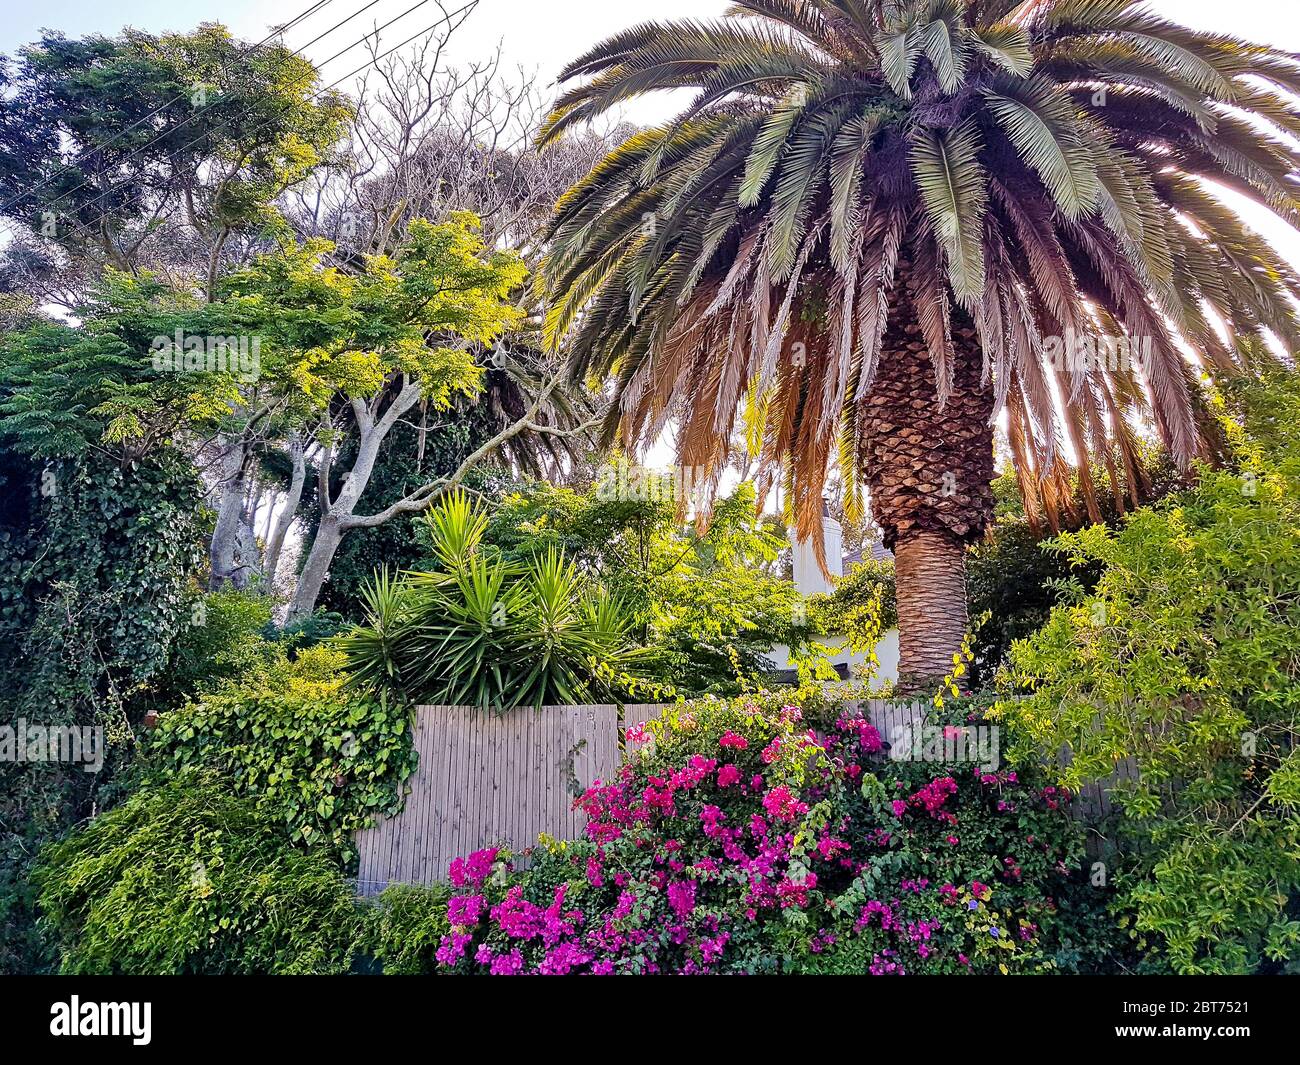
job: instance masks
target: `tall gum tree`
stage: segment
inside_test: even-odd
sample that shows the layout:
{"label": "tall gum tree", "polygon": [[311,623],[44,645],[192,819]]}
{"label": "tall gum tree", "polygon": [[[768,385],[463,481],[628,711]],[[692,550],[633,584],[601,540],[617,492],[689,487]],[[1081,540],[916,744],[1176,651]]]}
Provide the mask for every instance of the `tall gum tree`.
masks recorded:
{"label": "tall gum tree", "polygon": [[1297,185],[1300,57],[1270,47],[1183,28],[1124,0],[738,0],[724,20],[645,23],[612,37],[569,64],[561,79],[577,83],[560,97],[541,137],[548,143],[637,94],[691,88],[697,95],[671,122],[630,136],[559,201],[542,272],[551,296],[550,342],[569,346],[574,377],[614,378],[615,401],[604,434],[630,448],[647,445],[675,419],[679,464],[717,472],[725,462],[738,415],[758,421],[769,480],[781,475],[796,528],[805,538],[818,531],[827,470],[837,466],[850,514],[862,510],[864,492],[896,558],[903,686],[946,675],[967,625],[963,548],[984,534],[992,515],[993,429],[1002,417],[1028,513],[1050,524],[1076,477],[1092,515],[1099,513],[1090,461],[1098,464],[1120,506],[1140,501],[1139,433],[1152,430],[1181,465],[1211,453],[1201,379],[1250,371],[1269,358],[1266,337],[1295,353],[1297,273],[1213,193],[1221,186],[1268,208],[1286,225],[1300,225]]}
{"label": "tall gum tree", "polygon": [[[392,255],[366,256],[362,269],[347,273],[325,261],[334,246],[326,240],[289,243],[227,279],[223,302],[233,318],[257,332],[267,355],[269,401],[313,435],[320,450],[316,490],[320,517],[306,555],[288,615],[293,618],[311,614],[339,544],[350,529],[382,523],[394,514],[428,506],[442,485],[432,485],[376,515],[356,513],[385,438],[419,403],[444,411],[455,397],[477,392],[483,372],[473,353],[519,321],[521,314],[509,297],[526,279],[526,268],[514,253],[485,249],[475,215],[462,211],[437,224],[416,219]],[[341,434],[356,433],[356,450],[346,471],[334,469]]]}
{"label": "tall gum tree", "polygon": [[[65,260],[76,269],[52,271],[72,279],[58,286],[34,277],[42,293],[72,310],[105,269],[169,278],[180,291],[195,287],[213,299],[223,273],[246,263],[267,228],[282,224],[274,202],[317,171],[334,168],[353,112],[345,97],[325,86],[311,62],[280,43],[240,41],[218,24],[204,24],[193,32],[156,35],[130,29],[117,36],[70,39],[51,32],[18,53],[0,75],[8,87],[0,105],[0,216],[24,225],[28,232],[1,256],[11,268],[18,249],[32,266]],[[253,445],[265,433],[265,411],[247,396],[235,397],[218,440],[198,462],[214,485],[217,519],[209,549],[211,588],[244,584],[251,570],[237,559],[244,505],[253,466]]]}

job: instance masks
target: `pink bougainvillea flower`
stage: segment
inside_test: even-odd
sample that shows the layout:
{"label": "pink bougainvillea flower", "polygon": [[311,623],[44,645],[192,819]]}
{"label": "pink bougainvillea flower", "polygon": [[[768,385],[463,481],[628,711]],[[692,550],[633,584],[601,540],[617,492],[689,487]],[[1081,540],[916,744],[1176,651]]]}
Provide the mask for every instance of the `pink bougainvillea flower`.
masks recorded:
{"label": "pink bougainvillea flower", "polygon": [[690,915],[695,910],[697,885],[695,881],[678,881],[669,885],[667,889],[667,896],[670,907],[679,918],[684,918]]}
{"label": "pink bougainvillea flower", "polygon": [[436,961],[445,966],[453,966],[458,960],[464,956],[467,947],[473,939],[472,935],[467,933],[454,932],[443,936],[435,953]]}
{"label": "pink bougainvillea flower", "polygon": [[770,816],[786,821],[793,821],[807,812],[808,808],[807,804],[802,802],[784,785],[778,785],[770,790],[763,798],[763,804],[764,808]]}
{"label": "pink bougainvillea flower", "polygon": [[460,888],[467,887],[478,888],[490,874],[498,853],[497,847],[473,852],[468,856],[455,858],[449,866],[449,878],[453,886]]}
{"label": "pink bougainvillea flower", "polygon": [[455,896],[450,899],[448,905],[448,920],[451,925],[465,927],[475,925],[486,908],[485,899],[480,895],[470,895],[468,896]]}

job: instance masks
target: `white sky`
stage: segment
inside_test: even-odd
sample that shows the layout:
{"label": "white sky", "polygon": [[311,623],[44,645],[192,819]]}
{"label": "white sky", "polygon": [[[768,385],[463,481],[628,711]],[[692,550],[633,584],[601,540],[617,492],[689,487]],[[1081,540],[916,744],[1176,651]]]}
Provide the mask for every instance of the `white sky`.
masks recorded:
{"label": "white sky", "polygon": [[[504,68],[521,67],[549,86],[565,63],[599,41],[640,21],[689,17],[708,18],[721,14],[728,5],[723,0],[481,0],[477,8],[456,34],[448,53],[454,63],[483,58],[500,46]],[[238,36],[251,41],[263,40],[272,25],[286,23],[313,5],[313,0],[46,0],[17,7],[17,0],[5,0],[0,15],[0,53],[10,54],[48,27],[70,36],[117,32],[128,25],[153,32],[190,30],[201,21],[222,21]],[[1152,0],[1151,9],[1195,28],[1222,31],[1300,53],[1300,5],[1291,0]],[[304,53],[319,62],[356,40],[367,30],[413,8],[380,35],[385,45],[395,45],[439,18],[438,0],[378,0],[367,12],[310,47]],[[324,5],[286,35],[290,46],[299,47],[354,12],[369,0],[325,0]],[[1300,237],[1248,205],[1244,214],[1294,262],[1300,265]],[[625,115],[634,122],[656,121],[672,113],[672,100],[664,97],[634,101]],[[331,61],[323,71],[327,81],[345,75],[366,61],[360,46]],[[448,10],[456,10],[465,0],[442,0]]]}
{"label": "white sky", "polygon": [[[521,65],[550,82],[567,61],[611,34],[642,21],[688,17],[708,18],[722,13],[728,5],[722,0],[483,0],[458,35],[451,53],[460,60],[485,55],[501,44],[507,65]],[[72,36],[115,32],[128,25],[153,32],[191,29],[201,21],[221,21],[247,40],[261,40],[272,24],[285,23],[312,5],[313,0],[51,0],[18,5],[17,0],[6,0],[0,15],[0,52],[9,53],[35,39],[44,26]],[[1195,28],[1217,30],[1300,52],[1300,7],[1291,0],[1152,0],[1151,9]],[[306,51],[319,61],[358,37],[363,28],[384,22],[420,0],[380,0],[365,14]],[[358,9],[364,0],[331,0],[288,34],[289,43],[296,47]],[[438,18],[436,0],[427,0],[385,32],[384,38],[394,44]],[[337,77],[360,63],[351,52],[330,66]],[[453,11],[464,0],[442,0]]]}

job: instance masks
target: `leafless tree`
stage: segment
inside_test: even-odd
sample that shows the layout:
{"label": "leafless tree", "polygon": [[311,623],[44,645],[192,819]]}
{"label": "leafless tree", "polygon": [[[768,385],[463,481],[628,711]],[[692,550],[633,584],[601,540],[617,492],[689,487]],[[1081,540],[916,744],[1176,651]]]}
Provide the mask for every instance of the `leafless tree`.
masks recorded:
{"label": "leafless tree", "polygon": [[343,256],[388,250],[412,218],[442,219],[453,211],[472,210],[481,220],[488,245],[515,249],[532,261],[540,255],[542,234],[556,199],[627,133],[621,129],[576,136],[545,152],[536,151],[533,140],[549,108],[549,93],[523,67],[503,72],[500,53],[460,68],[445,63],[448,42],[463,20],[464,15],[410,46],[382,59],[377,37],[366,41],[374,62],[360,82],[347,166],[321,171],[288,198],[290,219],[303,235],[326,236],[337,244]]}

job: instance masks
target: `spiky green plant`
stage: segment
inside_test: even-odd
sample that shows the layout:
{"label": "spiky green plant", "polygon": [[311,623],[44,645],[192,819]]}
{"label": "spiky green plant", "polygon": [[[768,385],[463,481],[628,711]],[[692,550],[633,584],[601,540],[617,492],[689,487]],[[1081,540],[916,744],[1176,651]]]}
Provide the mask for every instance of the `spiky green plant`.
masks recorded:
{"label": "spiky green plant", "polygon": [[643,23],[605,41],[566,67],[563,79],[585,79],[561,97],[541,135],[545,142],[640,93],[693,88],[696,97],[672,122],[631,136],[558,203],[543,275],[551,297],[549,338],[572,346],[574,374],[617,382],[607,437],[642,446],[675,419],[680,463],[715,472],[724,461],[737,414],[762,427],[761,452],[805,537],[818,530],[827,468],[837,466],[852,508],[861,506],[863,481],[887,545],[896,549],[903,672],[942,676],[966,628],[962,547],[983,534],[992,514],[993,428],[1003,419],[1031,519],[1053,526],[1074,474],[1094,515],[1098,492],[1083,457],[1098,462],[1120,504],[1143,497],[1138,438],[1146,425],[1181,464],[1211,452],[1199,376],[1237,373],[1268,357],[1264,337],[1296,351],[1298,274],[1224,202],[1223,188],[1266,207],[1287,225],[1300,226],[1296,179],[1300,58],[1279,49],[1183,28],[1124,0],[741,0],[722,22]]}
{"label": "spiky green plant", "polygon": [[462,491],[450,494],[426,516],[437,570],[393,575],[380,571],[363,591],[367,620],[341,639],[352,687],[394,691],[414,702],[504,710],[523,705],[577,704],[618,699],[635,691],[660,696],[664,691],[647,680],[654,656],[635,641],[635,619],[622,601],[592,584],[562,552],[552,549],[523,564],[510,562],[479,547],[488,522],[485,512]]}

